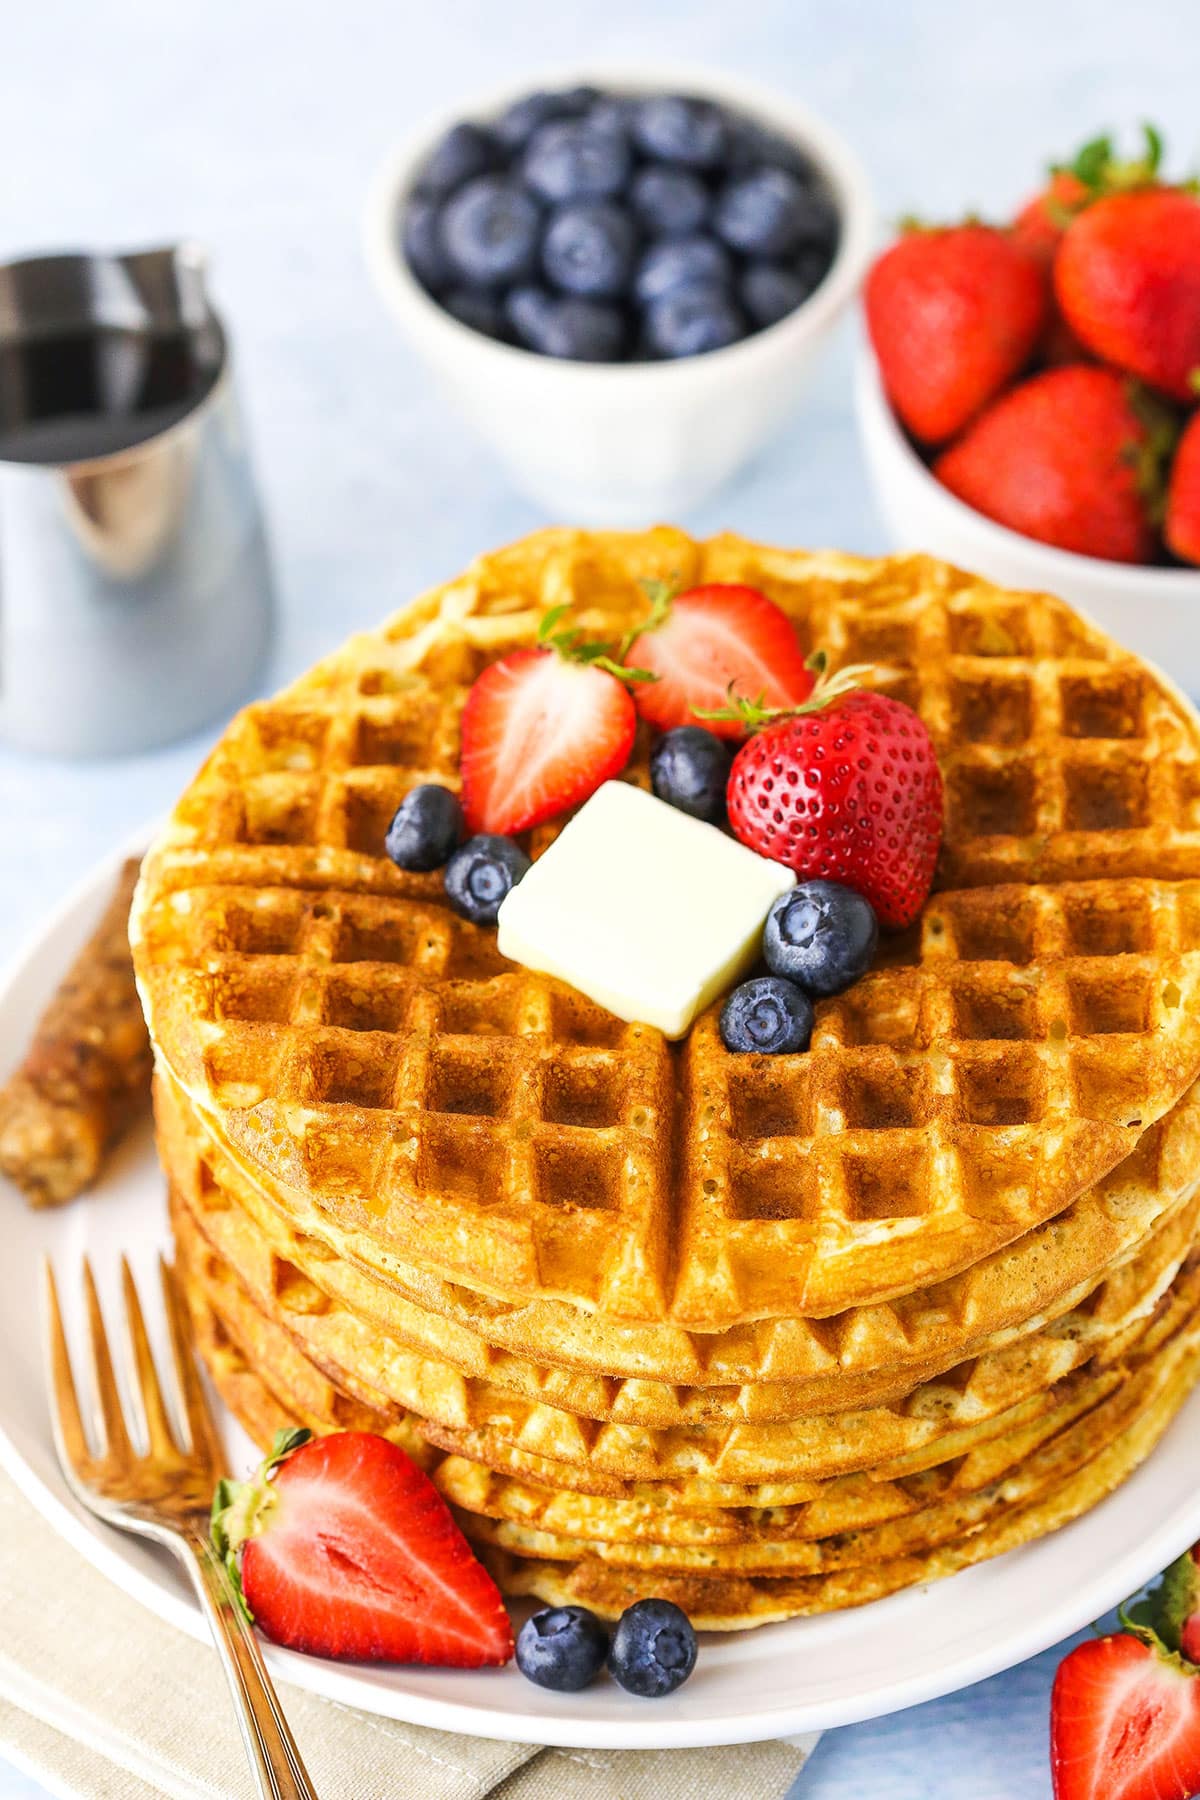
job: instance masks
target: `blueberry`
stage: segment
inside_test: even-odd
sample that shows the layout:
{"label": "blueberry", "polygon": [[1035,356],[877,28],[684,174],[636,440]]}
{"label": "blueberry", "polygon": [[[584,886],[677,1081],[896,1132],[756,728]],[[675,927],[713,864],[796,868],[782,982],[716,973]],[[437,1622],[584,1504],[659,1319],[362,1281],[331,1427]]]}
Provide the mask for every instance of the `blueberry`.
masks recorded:
{"label": "blueberry", "polygon": [[632,272],[636,235],[630,216],[620,207],[607,201],[585,201],[567,205],[556,211],[544,236],[541,261],[546,277],[560,289],[573,294],[603,298],[619,296],[626,290]]}
{"label": "blueberry", "polygon": [[545,201],[554,204],[575,200],[609,197],[626,187],[631,167],[631,153],[624,137],[610,130],[594,129],[584,120],[559,120],[538,128],[527,146],[522,165],[525,182]]}
{"label": "blueberry", "polygon": [[524,287],[514,290],[507,301],[507,315],[520,342],[530,350],[560,359],[610,363],[620,358],[626,343],[626,322],[620,310],[612,304],[580,298],[561,299],[538,287]]}
{"label": "blueberry", "polygon": [[632,102],[624,96],[606,96],[596,100],[589,108],[585,116],[588,127],[593,130],[615,132],[619,134],[627,133],[632,122]]}
{"label": "blueberry", "polygon": [[531,861],[515,842],[505,837],[485,834],[473,837],[452,855],[446,866],[444,880],[446,894],[453,909],[474,924],[494,925],[502,900],[528,871]]}
{"label": "blueberry", "polygon": [[723,823],[726,815],[726,789],[732,757],[731,747],[713,733],[698,726],[683,726],[665,733],[655,745],[650,758],[651,785],[657,797],[685,813],[713,824]]}
{"label": "blueberry", "polygon": [[499,146],[491,133],[473,124],[464,122],[453,126],[436,145],[418,173],[416,187],[422,193],[441,199],[468,181],[495,169],[501,160]]}
{"label": "blueberry", "polygon": [[739,298],[748,317],[756,327],[765,327],[775,323],[795,310],[812,291],[803,275],[794,268],[766,261],[757,261],[749,264],[743,272],[739,284]]}
{"label": "blueberry", "polygon": [[698,234],[687,237],[664,239],[654,243],[645,251],[639,263],[634,282],[635,293],[640,305],[647,306],[685,287],[724,287],[732,279],[732,262],[725,248],[713,238]]}
{"label": "blueberry", "polygon": [[510,153],[522,149],[534,132],[548,122],[568,116],[571,110],[560,92],[536,91],[510,104],[499,117],[493,128],[495,137]]}
{"label": "blueberry", "polygon": [[511,182],[495,176],[484,176],[467,184],[446,205],[442,220],[442,243],[448,258],[456,273],[467,282],[482,285],[501,285],[522,280],[535,265],[540,229],[541,213],[533,198]]}
{"label": "blueberry", "polygon": [[640,225],[647,234],[657,237],[680,237],[696,232],[706,222],[710,204],[708,189],[700,178],[686,170],[658,164],[649,164],[634,175],[630,190],[630,202]]}
{"label": "blueberry", "polygon": [[867,973],[878,943],[878,927],[875,913],[865,898],[846,886],[822,879],[803,882],[774,902],[764,927],[763,954],[772,974],[789,979],[814,998],[841,993]]}
{"label": "blueberry", "polygon": [[405,796],[393,817],[385,838],[385,849],[388,856],[397,866],[408,871],[427,872],[446,864],[459,843],[462,827],[462,809],[457,796],[439,784],[424,784],[412,788]]}
{"label": "blueberry", "polygon": [[723,288],[710,285],[695,285],[673,291],[651,305],[645,315],[646,344],[653,356],[676,358],[701,354],[724,348],[745,336],[745,321]]}
{"label": "blueberry", "polygon": [[776,1054],[801,1052],[808,1048],[814,1019],[812,1003],[806,994],[791,981],[773,975],[751,979],[734,988],[727,999],[720,1015],[720,1032],[726,1049],[734,1053]]}
{"label": "blueberry", "polygon": [[807,185],[813,185],[817,178],[809,157],[797,144],[753,120],[738,118],[729,123],[727,165],[732,174],[745,174],[763,166],[780,168],[794,175]]}
{"label": "blueberry", "polygon": [[712,169],[722,161],[726,146],[726,124],[720,109],[709,102],[678,96],[652,96],[640,101],[633,113],[633,131],[638,147],[648,156],[694,168]]}
{"label": "blueberry", "polygon": [[450,281],[452,274],[441,243],[441,211],[439,202],[416,194],[409,202],[404,213],[401,236],[402,248],[409,266],[418,280],[427,290],[436,293]]}
{"label": "blueberry", "polygon": [[543,1610],[530,1617],[521,1628],[516,1643],[516,1661],[521,1672],[536,1685],[560,1692],[576,1692],[588,1685],[603,1667],[609,1645],[608,1634],[598,1618],[585,1607],[569,1605]]}
{"label": "blueberry", "polygon": [[608,1658],[609,1672],[625,1690],[640,1697],[655,1698],[672,1693],[688,1679],[698,1658],[696,1633],[683,1609],[668,1601],[650,1598],[638,1601],[623,1612],[614,1631]]}
{"label": "blueberry", "polygon": [[488,291],[470,287],[454,287],[441,296],[441,303],[446,310],[463,324],[489,337],[503,340],[507,335],[505,316],[496,297]]}
{"label": "blueberry", "polygon": [[824,195],[810,189],[785,170],[764,168],[729,182],[717,196],[714,209],[714,228],[733,249],[750,256],[779,257],[807,244],[833,244],[838,226],[832,205]]}

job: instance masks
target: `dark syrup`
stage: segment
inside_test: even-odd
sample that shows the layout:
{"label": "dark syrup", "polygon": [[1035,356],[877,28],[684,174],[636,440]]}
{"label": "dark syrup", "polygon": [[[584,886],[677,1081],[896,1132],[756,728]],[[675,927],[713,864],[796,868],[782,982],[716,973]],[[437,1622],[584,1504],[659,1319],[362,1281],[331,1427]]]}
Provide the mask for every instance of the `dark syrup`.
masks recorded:
{"label": "dark syrup", "polygon": [[212,387],[218,372],[216,358],[200,353],[194,336],[185,332],[151,333],[107,327],[94,327],[0,343],[0,462],[63,464],[106,456],[139,445],[185,417]]}

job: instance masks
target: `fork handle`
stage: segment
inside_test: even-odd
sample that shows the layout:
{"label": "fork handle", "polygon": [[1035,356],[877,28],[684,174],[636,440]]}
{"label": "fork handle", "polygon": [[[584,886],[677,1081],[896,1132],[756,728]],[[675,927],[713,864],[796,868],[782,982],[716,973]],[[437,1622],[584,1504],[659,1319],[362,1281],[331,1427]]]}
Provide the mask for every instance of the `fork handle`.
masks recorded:
{"label": "fork handle", "polygon": [[256,1637],[235,1600],[227,1575],[202,1530],[190,1527],[173,1538],[173,1545],[186,1565],[219,1653],[233,1697],[243,1740],[262,1800],[318,1800],[285,1717]]}

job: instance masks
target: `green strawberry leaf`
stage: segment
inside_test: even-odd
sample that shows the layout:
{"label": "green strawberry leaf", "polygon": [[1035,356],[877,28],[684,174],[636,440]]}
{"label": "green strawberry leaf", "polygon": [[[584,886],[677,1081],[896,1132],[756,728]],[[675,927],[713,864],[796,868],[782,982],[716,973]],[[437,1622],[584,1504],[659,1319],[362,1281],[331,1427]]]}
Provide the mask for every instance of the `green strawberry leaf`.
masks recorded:
{"label": "green strawberry leaf", "polygon": [[209,1540],[214,1553],[224,1568],[236,1602],[247,1622],[253,1624],[253,1614],[245,1598],[241,1580],[239,1554],[243,1545],[262,1531],[276,1500],[271,1478],[278,1467],[313,1436],[310,1430],[297,1427],[278,1432],[266,1457],[252,1476],[241,1482],[224,1476],[217,1482],[210,1511]]}
{"label": "green strawberry leaf", "polygon": [[1160,1654],[1190,1670],[1194,1667],[1181,1656],[1181,1646],[1184,1627],[1200,1601],[1200,1571],[1191,1552],[1187,1551],[1166,1569],[1156,1584],[1144,1596],[1119,1608],[1119,1618],[1123,1627]]}
{"label": "green strawberry leaf", "polygon": [[624,640],[613,657],[606,643],[586,640],[580,628],[557,629],[569,611],[566,603],[549,608],[540,622],[536,640],[539,647],[556,652],[563,660],[602,670],[623,683],[642,683],[655,681],[661,678],[650,671],[625,665],[623,659],[633,638]]}

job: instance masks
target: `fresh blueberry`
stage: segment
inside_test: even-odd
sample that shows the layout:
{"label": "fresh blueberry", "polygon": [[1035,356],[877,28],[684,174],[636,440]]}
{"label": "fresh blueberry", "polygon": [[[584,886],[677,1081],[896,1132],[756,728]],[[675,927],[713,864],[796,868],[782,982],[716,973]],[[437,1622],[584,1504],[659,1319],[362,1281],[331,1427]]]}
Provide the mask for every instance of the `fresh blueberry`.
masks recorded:
{"label": "fresh blueberry", "polygon": [[724,288],[710,285],[695,285],[673,291],[651,305],[645,314],[645,340],[653,357],[680,358],[718,350],[736,342],[745,335],[745,321]]}
{"label": "fresh blueberry", "polygon": [[534,132],[548,122],[568,116],[570,110],[564,103],[564,96],[557,92],[536,91],[510,104],[499,117],[493,128],[495,137],[510,154],[522,149]]}
{"label": "fresh blueberry", "polygon": [[820,879],[803,882],[775,901],[768,915],[763,936],[763,954],[771,973],[795,983],[812,997],[826,997],[842,992],[866,974],[878,945],[878,927],[875,913],[865,898],[844,885]]}
{"label": "fresh blueberry", "polygon": [[621,310],[612,304],[581,298],[558,298],[537,287],[524,287],[514,290],[507,302],[507,315],[520,342],[529,350],[561,359],[608,363],[620,359],[626,343],[626,323]]}
{"label": "fresh blueberry", "polygon": [[635,230],[628,212],[608,201],[584,201],[564,206],[553,215],[542,244],[542,264],[545,275],[557,287],[571,294],[601,298],[617,297],[627,289],[632,271],[636,240]]}
{"label": "fresh blueberry", "polygon": [[585,1607],[569,1605],[540,1611],[529,1618],[521,1628],[516,1643],[516,1661],[521,1672],[536,1685],[559,1692],[576,1692],[587,1686],[603,1667],[609,1646],[608,1634],[598,1618]]}
{"label": "fresh blueberry", "polygon": [[435,146],[419,172],[416,184],[418,191],[436,198],[443,198],[468,181],[495,169],[501,160],[499,146],[490,132],[471,123],[463,122],[452,127]]}
{"label": "fresh blueberry", "polygon": [[794,311],[808,296],[812,289],[802,274],[795,268],[767,261],[756,261],[746,265],[739,283],[739,298],[748,317],[758,328],[769,326]]}
{"label": "fresh blueberry", "polygon": [[681,237],[698,231],[707,219],[710,203],[709,192],[702,180],[688,170],[650,163],[634,175],[630,190],[630,202],[640,225],[647,234],[656,237]]}
{"label": "fresh blueberry", "polygon": [[502,285],[522,280],[530,273],[536,261],[541,220],[540,211],[534,199],[509,180],[486,175],[467,184],[446,205],[442,220],[442,243],[450,263],[462,280],[479,285]]}
{"label": "fresh blueberry", "polygon": [[586,120],[557,120],[539,128],[528,143],[522,165],[525,182],[544,200],[552,204],[584,199],[607,198],[625,188],[631,168],[631,152],[622,134],[590,127]]}
{"label": "fresh blueberry", "polygon": [[732,990],[720,1014],[720,1032],[726,1049],[734,1053],[776,1054],[801,1052],[808,1049],[814,1020],[812,1003],[806,994],[791,981],[772,975],[748,980]]}
{"label": "fresh blueberry", "polygon": [[494,925],[502,902],[508,893],[527,874],[531,860],[513,840],[501,836],[485,834],[473,837],[452,855],[446,866],[444,880],[446,894],[453,909],[474,924]]}
{"label": "fresh blueberry", "polygon": [[647,249],[640,260],[634,282],[635,293],[640,305],[651,306],[657,301],[684,288],[699,287],[724,288],[732,279],[732,262],[726,249],[712,237],[698,235],[658,240]]}
{"label": "fresh blueberry", "polygon": [[441,303],[445,310],[465,325],[489,337],[502,339],[508,336],[504,312],[495,295],[485,290],[471,287],[455,287],[441,295]]}
{"label": "fresh blueberry", "polygon": [[752,120],[737,117],[729,124],[727,165],[731,173],[741,175],[763,166],[784,169],[810,186],[816,179],[814,168],[806,153],[795,143]]}
{"label": "fresh blueberry", "polygon": [[590,129],[624,134],[628,131],[632,122],[632,102],[624,96],[606,96],[598,99],[589,107],[585,115],[586,123]]}
{"label": "fresh blueberry", "polygon": [[662,1697],[675,1691],[689,1678],[697,1659],[696,1633],[683,1609],[668,1601],[652,1598],[638,1601],[624,1611],[615,1628],[608,1657],[608,1667],[615,1680],[630,1693],[647,1698]]}
{"label": "fresh blueberry", "polygon": [[698,726],[682,726],[667,732],[656,743],[650,757],[651,786],[656,796],[684,813],[713,824],[723,823],[726,815],[726,789],[732,757],[731,747],[713,733]]}
{"label": "fresh blueberry", "polygon": [[462,810],[458,798],[444,786],[433,784],[415,786],[406,794],[392,820],[385,838],[386,855],[400,868],[416,872],[427,872],[445,865],[459,844],[462,828]]}
{"label": "fresh blueberry", "polygon": [[717,196],[713,215],[716,231],[732,248],[748,256],[775,257],[786,255],[804,244],[831,244],[836,236],[837,220],[829,199],[811,189],[785,170],[766,167],[727,183]]}
{"label": "fresh blueberry", "polygon": [[436,293],[450,281],[452,274],[441,243],[441,210],[438,201],[417,194],[409,202],[404,213],[401,237],[404,255],[415,276],[427,290]]}
{"label": "fresh blueberry", "polygon": [[641,101],[633,113],[633,132],[638,146],[647,156],[693,168],[710,169],[721,163],[726,147],[726,124],[720,109],[707,101],[678,96],[652,96]]}

